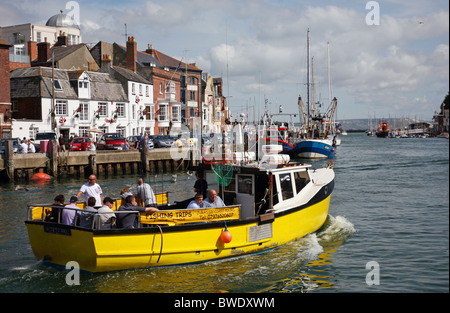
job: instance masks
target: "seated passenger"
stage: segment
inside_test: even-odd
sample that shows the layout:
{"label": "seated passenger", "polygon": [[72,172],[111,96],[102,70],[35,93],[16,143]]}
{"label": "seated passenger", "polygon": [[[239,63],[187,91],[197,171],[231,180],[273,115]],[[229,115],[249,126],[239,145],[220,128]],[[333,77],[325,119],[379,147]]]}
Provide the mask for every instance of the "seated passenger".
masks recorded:
{"label": "seated passenger", "polygon": [[62,224],[71,225],[75,225],[75,216],[77,211],[72,209],[79,209],[78,205],[77,207],[78,199],[75,195],[70,198],[70,204],[66,205],[62,212]]}
{"label": "seated passenger", "polygon": [[[126,197],[124,205],[120,206],[118,210],[119,212],[126,211],[152,212],[158,211],[158,209],[153,207],[138,207],[134,195],[129,195],[131,196]],[[133,213],[128,214],[124,213],[117,213],[117,228],[137,228],[138,222],[137,218],[137,214]]]}
{"label": "seated passenger", "polygon": [[51,206],[60,206],[58,207],[53,207],[50,213],[50,210],[46,210],[46,221],[51,222],[59,223],[60,219],[61,212],[64,205],[64,201],[65,201],[64,195],[60,194],[54,198],[54,202]]}
{"label": "seated passenger", "polygon": [[219,197],[214,189],[211,189],[209,192],[208,197],[203,202],[201,207],[204,208],[218,207],[222,207],[226,206],[222,199]]}
{"label": "seated passenger", "polygon": [[191,201],[187,207],[187,209],[197,209],[201,208],[201,207],[203,200],[203,195],[200,193],[199,193],[195,195],[194,200]]}
{"label": "seated passenger", "polygon": [[98,212],[100,216],[99,221],[100,219],[100,224],[98,228],[101,229],[108,229],[113,228],[111,227],[115,225],[115,215],[113,210],[112,209],[114,205],[114,201],[113,199],[109,197],[105,197],[104,202],[103,200],[104,205],[98,209]]}
{"label": "seated passenger", "polygon": [[82,210],[80,218],[80,227],[89,228],[89,229],[93,228],[93,223],[96,212],[97,214],[97,209],[94,208],[96,201],[97,200],[93,197],[89,197],[88,199],[87,206]]}
{"label": "seated passenger", "polygon": [[124,200],[125,200],[127,196],[132,195],[133,195],[127,188],[123,188],[122,190],[121,188],[120,197],[121,198]]}

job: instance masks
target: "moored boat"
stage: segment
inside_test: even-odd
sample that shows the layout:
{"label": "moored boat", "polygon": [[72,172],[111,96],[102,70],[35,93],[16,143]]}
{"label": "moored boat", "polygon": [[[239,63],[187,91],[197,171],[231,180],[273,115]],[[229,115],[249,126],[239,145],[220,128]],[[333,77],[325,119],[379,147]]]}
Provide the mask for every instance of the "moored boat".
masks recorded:
{"label": "moored boat", "polygon": [[[63,267],[70,261],[76,261],[82,270],[90,272],[98,272],[202,262],[269,250],[302,237],[319,229],[327,218],[331,194],[334,187],[334,170],[330,167],[314,169],[309,165],[291,162],[287,163],[285,155],[279,163],[277,158],[265,158],[264,162],[249,163],[245,165],[229,164],[201,164],[193,169],[202,172],[211,189],[216,189],[228,206],[216,208],[194,209],[185,209],[190,200],[169,204],[165,194],[157,196],[159,212],[134,213],[139,221],[137,228],[125,229],[112,227],[108,229],[98,229],[95,223],[89,228],[47,221],[45,215],[50,211],[59,209],[50,205],[29,205],[26,223],[31,246],[35,257],[45,263]],[[216,166],[231,167],[228,183],[221,186],[216,182]],[[123,213],[117,210],[121,200],[117,200],[114,208],[116,216]],[[230,236],[222,235],[227,230]]]}

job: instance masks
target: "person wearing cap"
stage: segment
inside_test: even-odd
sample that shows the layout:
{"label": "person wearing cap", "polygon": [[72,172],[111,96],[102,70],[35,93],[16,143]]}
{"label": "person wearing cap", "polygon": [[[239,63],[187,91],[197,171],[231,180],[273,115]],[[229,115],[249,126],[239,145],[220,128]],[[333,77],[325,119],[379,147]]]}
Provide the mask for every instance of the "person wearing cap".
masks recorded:
{"label": "person wearing cap", "polygon": [[64,207],[62,214],[62,223],[68,225],[75,225],[75,216],[77,211],[74,209],[79,209],[78,205],[77,207],[78,200],[77,196],[72,196],[70,199],[70,203]]}
{"label": "person wearing cap", "polygon": [[109,229],[115,226],[115,219],[116,217],[113,210],[112,209],[114,205],[114,200],[110,197],[105,197],[103,201],[104,205],[98,209],[98,212],[100,216],[99,219],[99,229]]}

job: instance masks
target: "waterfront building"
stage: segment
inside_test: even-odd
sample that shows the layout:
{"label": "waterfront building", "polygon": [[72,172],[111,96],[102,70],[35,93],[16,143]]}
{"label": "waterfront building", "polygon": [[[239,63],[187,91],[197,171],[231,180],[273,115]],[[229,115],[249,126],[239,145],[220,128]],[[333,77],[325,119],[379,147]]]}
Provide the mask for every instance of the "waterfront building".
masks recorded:
{"label": "waterfront building", "polygon": [[100,72],[108,73],[114,78],[119,81],[122,85],[128,98],[128,104],[126,109],[126,113],[128,117],[126,125],[126,129],[122,127],[120,129],[124,131],[121,132],[124,136],[137,135],[141,134],[145,132],[150,135],[154,135],[155,125],[155,105],[153,101],[153,84],[138,73],[125,68],[110,65],[112,61],[110,56],[106,54],[102,58],[102,65]]}
{"label": "waterfront building", "polygon": [[119,132],[127,135],[125,126],[129,123],[126,111],[128,98],[120,82],[107,73],[84,71],[71,71],[63,69],[45,67],[17,68],[11,72],[11,97],[13,122],[12,137],[21,137],[34,138],[37,132],[52,131],[63,134],[67,139],[73,136],[89,136],[89,129],[98,128],[106,132]]}

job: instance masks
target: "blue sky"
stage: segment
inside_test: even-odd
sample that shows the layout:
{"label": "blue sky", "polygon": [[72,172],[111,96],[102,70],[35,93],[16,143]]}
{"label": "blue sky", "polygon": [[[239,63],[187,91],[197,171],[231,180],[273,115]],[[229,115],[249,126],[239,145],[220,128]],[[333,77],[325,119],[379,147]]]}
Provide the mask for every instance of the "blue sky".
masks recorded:
{"label": "blue sky", "polygon": [[[380,25],[366,25],[366,15],[370,12],[365,8],[368,1],[230,0],[176,0],[88,1],[80,0],[80,25],[84,42],[94,44],[100,40],[125,44],[125,22],[129,33],[135,37],[140,50],[145,50],[150,43],[158,50],[177,58],[184,58],[215,77],[223,76],[225,84],[225,91],[234,116],[250,105],[250,117],[255,104],[261,111],[266,97],[273,112],[282,104],[284,113],[298,113],[297,98],[299,94],[306,100],[306,30],[311,30],[311,54],[314,58],[315,99],[328,104],[327,53],[327,42],[330,42],[332,87],[332,96],[338,99],[338,119],[377,117],[414,117],[429,121],[449,90],[449,6],[447,0],[377,1],[380,9]],[[49,17],[65,9],[66,1],[41,0],[13,2],[0,0],[0,26],[28,23],[45,23]]]}

